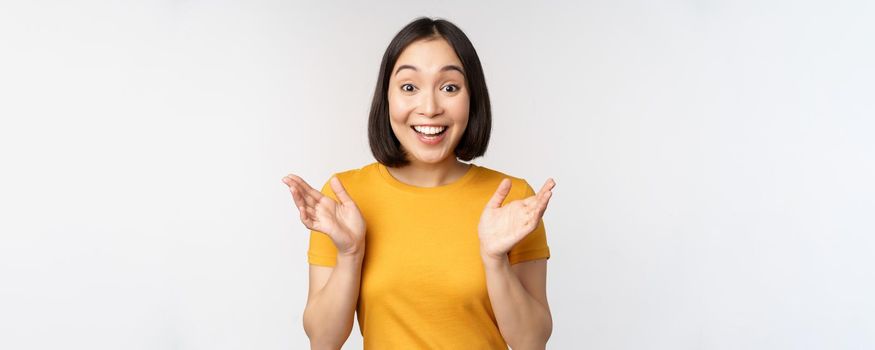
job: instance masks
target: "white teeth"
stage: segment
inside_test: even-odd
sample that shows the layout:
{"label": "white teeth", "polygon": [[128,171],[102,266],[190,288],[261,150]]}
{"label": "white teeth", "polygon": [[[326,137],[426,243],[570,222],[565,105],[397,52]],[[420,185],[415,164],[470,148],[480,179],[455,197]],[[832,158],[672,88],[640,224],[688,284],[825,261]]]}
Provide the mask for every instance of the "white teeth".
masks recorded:
{"label": "white teeth", "polygon": [[432,127],[434,126],[414,126],[414,129],[419,132],[425,134],[432,135],[437,134],[445,130],[447,126]]}

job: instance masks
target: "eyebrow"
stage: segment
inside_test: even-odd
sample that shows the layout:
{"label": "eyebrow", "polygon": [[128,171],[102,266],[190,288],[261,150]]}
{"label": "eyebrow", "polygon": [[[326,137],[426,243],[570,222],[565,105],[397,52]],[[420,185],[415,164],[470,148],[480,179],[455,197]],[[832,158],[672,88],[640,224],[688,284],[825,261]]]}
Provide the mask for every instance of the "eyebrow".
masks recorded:
{"label": "eyebrow", "polygon": [[[454,70],[464,75],[464,71],[460,66],[454,65],[446,65],[440,69],[440,72],[442,72]],[[399,66],[395,73],[396,76],[401,70],[406,69],[410,69],[414,71],[419,71],[415,66],[409,65],[403,65]]]}

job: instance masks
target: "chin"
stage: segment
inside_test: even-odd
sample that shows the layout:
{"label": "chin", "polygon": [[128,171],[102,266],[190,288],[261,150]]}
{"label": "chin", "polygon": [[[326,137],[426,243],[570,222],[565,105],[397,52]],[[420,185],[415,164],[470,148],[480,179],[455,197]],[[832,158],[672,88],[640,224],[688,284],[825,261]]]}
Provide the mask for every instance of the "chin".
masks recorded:
{"label": "chin", "polygon": [[410,154],[410,157],[421,163],[432,164],[436,164],[441,163],[447,160],[447,158],[453,157],[451,156],[453,155],[448,155],[433,157],[421,157],[417,155],[413,154]]}
{"label": "chin", "polygon": [[419,162],[429,164],[437,164],[442,162],[446,160],[446,157],[445,157],[441,159],[429,158],[425,159],[418,157],[413,157]]}

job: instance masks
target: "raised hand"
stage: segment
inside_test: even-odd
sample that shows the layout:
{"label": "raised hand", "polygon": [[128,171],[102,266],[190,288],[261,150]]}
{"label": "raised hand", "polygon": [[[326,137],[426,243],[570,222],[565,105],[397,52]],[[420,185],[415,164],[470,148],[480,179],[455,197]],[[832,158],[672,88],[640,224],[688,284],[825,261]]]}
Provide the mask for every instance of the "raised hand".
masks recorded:
{"label": "raised hand", "polygon": [[491,258],[499,259],[503,257],[519,242],[536,228],[546,209],[555,183],[551,177],[545,183],[537,194],[524,199],[516,200],[501,206],[511,189],[511,181],[507,178],[502,180],[493,196],[487,204],[481,216],[478,228],[481,256]]}
{"label": "raised hand", "polygon": [[295,203],[300,213],[300,221],[309,229],[326,233],[332,240],[340,255],[352,255],[360,253],[364,253],[366,224],[359,210],[354,202],[346,192],[339,179],[332,177],[329,181],[331,187],[340,202],[336,201],[313,188],[297,175],[291,174],[281,179],[289,188]]}

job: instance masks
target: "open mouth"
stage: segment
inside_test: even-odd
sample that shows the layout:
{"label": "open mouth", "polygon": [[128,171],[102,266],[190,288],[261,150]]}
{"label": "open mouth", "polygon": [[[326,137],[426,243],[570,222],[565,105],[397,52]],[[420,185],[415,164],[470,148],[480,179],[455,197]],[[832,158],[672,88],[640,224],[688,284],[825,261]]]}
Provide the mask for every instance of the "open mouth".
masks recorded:
{"label": "open mouth", "polygon": [[439,136],[443,134],[448,130],[448,126],[411,126],[411,128],[419,134],[425,137],[435,137]]}

